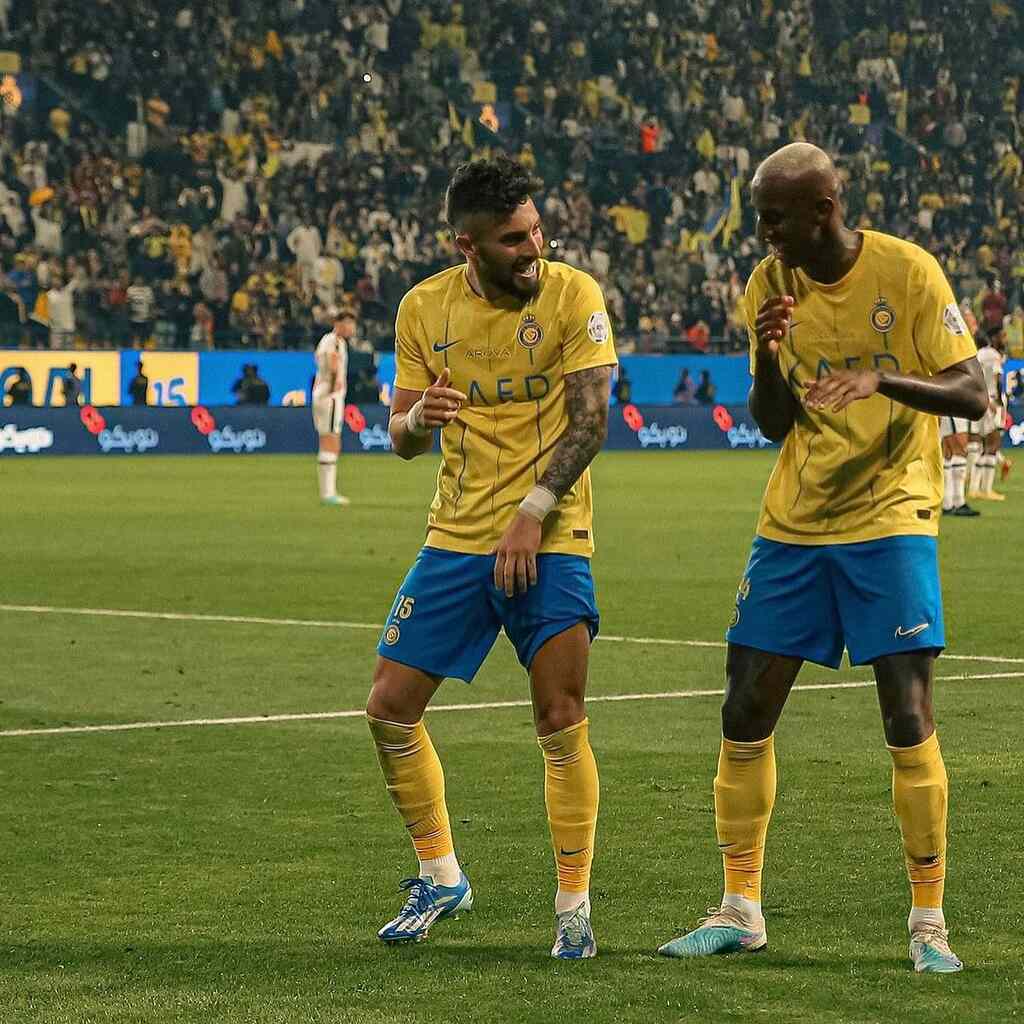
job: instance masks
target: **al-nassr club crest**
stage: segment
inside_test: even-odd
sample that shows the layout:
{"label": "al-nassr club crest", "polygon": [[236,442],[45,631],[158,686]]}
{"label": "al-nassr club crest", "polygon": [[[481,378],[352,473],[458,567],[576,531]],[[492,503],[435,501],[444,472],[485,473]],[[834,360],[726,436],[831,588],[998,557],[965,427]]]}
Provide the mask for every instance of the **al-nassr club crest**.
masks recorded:
{"label": "al-nassr club crest", "polygon": [[893,329],[896,319],[895,312],[882,296],[881,296],[871,309],[869,320],[872,327],[876,332],[884,334],[888,333]]}
{"label": "al-nassr club crest", "polygon": [[516,337],[519,344],[529,350],[536,348],[543,339],[543,329],[533,315],[528,314],[524,318],[518,329]]}

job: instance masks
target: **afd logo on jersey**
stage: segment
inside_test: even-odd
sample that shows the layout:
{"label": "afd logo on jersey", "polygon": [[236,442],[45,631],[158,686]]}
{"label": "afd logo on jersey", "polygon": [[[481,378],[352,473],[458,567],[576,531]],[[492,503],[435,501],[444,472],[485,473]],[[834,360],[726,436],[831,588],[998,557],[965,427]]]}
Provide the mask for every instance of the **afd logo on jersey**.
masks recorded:
{"label": "afd logo on jersey", "polygon": [[44,427],[31,427],[19,430],[16,424],[6,424],[0,427],[0,452],[11,451],[17,454],[33,454],[53,446],[54,438],[53,432]]}

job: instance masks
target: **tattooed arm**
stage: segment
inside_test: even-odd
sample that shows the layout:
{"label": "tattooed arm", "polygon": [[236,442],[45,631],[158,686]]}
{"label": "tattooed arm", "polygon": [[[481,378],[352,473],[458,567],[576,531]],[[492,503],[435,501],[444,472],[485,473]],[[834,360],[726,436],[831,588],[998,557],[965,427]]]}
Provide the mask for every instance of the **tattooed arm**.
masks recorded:
{"label": "tattooed arm", "polygon": [[568,374],[565,378],[565,407],[568,420],[568,426],[556,445],[548,465],[539,481],[539,486],[545,487],[559,500],[565,495],[600,450],[606,437],[612,366],[601,366]]}
{"label": "tattooed arm", "polygon": [[[552,506],[566,494],[600,450],[606,437],[612,366],[607,365],[573,372],[565,376],[565,406],[568,424],[553,451],[550,460],[535,489],[546,491],[553,500],[545,503]],[[537,581],[536,557],[541,541],[543,516],[547,508],[534,509],[529,496],[519,511],[499,542],[494,570],[495,586],[510,596],[524,592]]]}

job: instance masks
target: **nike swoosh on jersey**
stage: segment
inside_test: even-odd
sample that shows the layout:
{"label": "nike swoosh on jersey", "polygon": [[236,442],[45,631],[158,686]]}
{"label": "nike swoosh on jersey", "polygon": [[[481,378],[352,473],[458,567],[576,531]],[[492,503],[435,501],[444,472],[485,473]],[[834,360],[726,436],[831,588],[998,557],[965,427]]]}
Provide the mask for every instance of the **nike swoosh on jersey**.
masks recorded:
{"label": "nike swoosh on jersey", "polygon": [[433,343],[433,352],[441,352],[461,342],[458,340],[445,343],[439,343],[437,342]]}
{"label": "nike swoosh on jersey", "polygon": [[894,636],[898,639],[904,639],[911,638],[923,632],[929,627],[929,623],[924,622],[906,631],[902,626],[896,628]]}

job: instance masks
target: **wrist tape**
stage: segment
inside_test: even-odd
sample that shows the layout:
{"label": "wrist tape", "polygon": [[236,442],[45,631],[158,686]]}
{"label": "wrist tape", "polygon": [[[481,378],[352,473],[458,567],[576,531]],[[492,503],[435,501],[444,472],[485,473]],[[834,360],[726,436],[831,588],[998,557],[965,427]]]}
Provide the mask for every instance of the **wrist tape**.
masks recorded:
{"label": "wrist tape", "polygon": [[425,437],[431,432],[431,428],[423,422],[423,401],[421,396],[406,413],[405,425],[408,432],[417,437]]}
{"label": "wrist tape", "polygon": [[520,512],[542,523],[546,517],[554,508],[557,504],[558,500],[552,492],[543,486],[535,485],[519,505]]}

